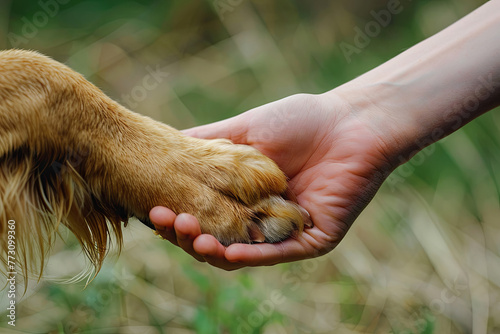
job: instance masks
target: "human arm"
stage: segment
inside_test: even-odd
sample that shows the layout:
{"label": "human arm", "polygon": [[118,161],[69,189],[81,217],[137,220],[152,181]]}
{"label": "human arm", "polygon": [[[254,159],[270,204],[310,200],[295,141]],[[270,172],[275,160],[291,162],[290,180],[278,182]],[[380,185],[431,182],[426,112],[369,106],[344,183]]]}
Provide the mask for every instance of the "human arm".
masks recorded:
{"label": "human arm", "polygon": [[418,44],[378,67],[332,91],[342,96],[353,108],[353,112],[369,118],[374,128],[386,133],[380,135],[387,144],[392,159],[397,159],[392,164],[399,165],[428,145],[457,130],[470,121],[500,104],[500,0],[489,2],[441,32]]}

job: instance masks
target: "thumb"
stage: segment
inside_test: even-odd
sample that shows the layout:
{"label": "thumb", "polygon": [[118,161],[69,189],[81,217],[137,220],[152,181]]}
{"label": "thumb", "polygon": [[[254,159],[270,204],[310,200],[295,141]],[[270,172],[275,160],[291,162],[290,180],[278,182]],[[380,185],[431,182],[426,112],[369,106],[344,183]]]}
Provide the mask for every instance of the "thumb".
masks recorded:
{"label": "thumb", "polygon": [[248,122],[245,121],[245,114],[242,114],[228,119],[205,125],[199,126],[193,128],[182,130],[183,133],[189,136],[204,139],[208,139],[223,138],[231,140],[234,144],[247,144]]}

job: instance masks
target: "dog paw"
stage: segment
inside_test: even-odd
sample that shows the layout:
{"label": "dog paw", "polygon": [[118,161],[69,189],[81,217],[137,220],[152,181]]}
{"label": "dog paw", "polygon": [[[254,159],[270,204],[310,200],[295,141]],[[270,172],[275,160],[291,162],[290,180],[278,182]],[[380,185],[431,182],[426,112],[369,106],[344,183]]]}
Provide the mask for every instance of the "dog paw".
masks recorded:
{"label": "dog paw", "polygon": [[192,214],[199,220],[202,232],[212,234],[224,245],[235,243],[268,242],[272,243],[281,241],[303,230],[305,224],[311,225],[307,212],[287,197],[287,178],[274,162],[250,146],[233,144],[227,140],[202,140],[188,137],[190,149],[184,150],[184,174],[188,174],[182,187],[188,192],[180,191],[184,195],[182,209],[176,213],[187,212]]}

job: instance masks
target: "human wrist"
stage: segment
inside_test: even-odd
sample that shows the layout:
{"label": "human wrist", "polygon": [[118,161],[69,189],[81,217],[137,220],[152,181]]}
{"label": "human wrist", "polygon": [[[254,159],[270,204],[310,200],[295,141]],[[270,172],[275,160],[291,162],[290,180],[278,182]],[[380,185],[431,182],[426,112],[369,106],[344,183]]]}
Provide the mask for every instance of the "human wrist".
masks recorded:
{"label": "human wrist", "polygon": [[422,141],[425,135],[419,123],[414,121],[415,113],[411,112],[406,106],[405,100],[398,88],[382,83],[370,83],[355,79],[325,94],[334,94],[340,97],[348,107],[351,116],[370,130],[376,143],[370,143],[380,151],[391,170],[408,160],[413,155],[420,145],[422,149],[431,143],[424,144]]}
{"label": "human wrist", "polygon": [[[426,82],[415,74],[415,80],[402,81],[392,80],[388,77],[374,82],[369,82],[356,79],[331,91],[348,103],[351,113],[369,127],[379,140],[379,144],[392,168],[396,167],[407,161],[421,150],[457,130],[470,121],[489,109],[488,103],[484,103],[488,96],[499,93],[500,82],[497,78],[490,75],[480,75],[475,80],[475,86],[466,94],[459,94],[441,89],[437,84],[433,86],[432,81]],[[481,100],[476,96],[485,97]]]}

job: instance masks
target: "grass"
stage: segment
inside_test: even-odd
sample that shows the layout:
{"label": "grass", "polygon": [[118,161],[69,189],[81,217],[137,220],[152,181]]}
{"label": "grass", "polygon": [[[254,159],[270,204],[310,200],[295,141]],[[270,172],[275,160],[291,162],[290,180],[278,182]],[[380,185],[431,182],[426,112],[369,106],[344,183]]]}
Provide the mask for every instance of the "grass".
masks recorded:
{"label": "grass", "polygon": [[[497,111],[488,113],[455,134],[423,152],[392,175],[337,249],[324,257],[290,264],[225,272],[195,261],[176,248],[154,237],[148,229],[135,222],[125,230],[125,249],[119,258],[110,257],[96,279],[84,290],[84,283],[73,285],[59,284],[48,278],[28,292],[19,305],[16,332],[2,320],[0,326],[5,333],[269,333],[494,333],[500,331],[500,251],[498,247],[500,204],[500,116]],[[354,28],[371,20],[370,11],[384,9],[385,1],[361,2],[241,1],[222,14],[220,5],[230,2],[142,1],[72,1],[66,3],[20,47],[38,50],[65,62],[85,75],[114,98],[121,101],[139,87],[149,68],[159,68],[169,75],[142,100],[133,100],[135,110],[179,128],[184,128],[229,117],[256,106],[299,92],[320,93],[349,80],[404,50],[480,5],[481,1],[423,1],[402,3],[405,9],[348,64],[338,45],[342,42],[350,43],[354,37]],[[23,22],[33,22],[34,15],[43,10],[37,2],[4,1],[0,5],[0,47],[11,47],[12,33],[22,37]],[[83,264],[80,253],[70,236],[68,243],[58,245],[50,262],[49,274],[57,277],[74,275]]]}

